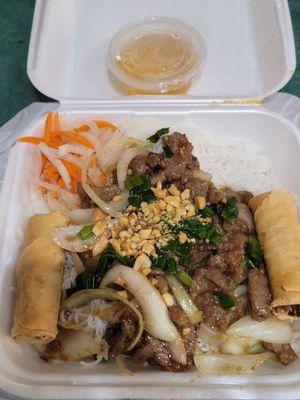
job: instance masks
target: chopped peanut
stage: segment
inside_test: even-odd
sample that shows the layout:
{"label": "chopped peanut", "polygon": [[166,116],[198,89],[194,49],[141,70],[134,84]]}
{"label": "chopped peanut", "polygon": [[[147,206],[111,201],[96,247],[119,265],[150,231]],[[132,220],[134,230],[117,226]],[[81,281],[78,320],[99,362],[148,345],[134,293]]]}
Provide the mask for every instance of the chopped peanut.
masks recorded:
{"label": "chopped peanut", "polygon": [[171,294],[169,293],[164,293],[162,296],[168,308],[169,307],[170,307],[174,305],[174,300]]}
{"label": "chopped peanut", "polygon": [[145,276],[149,275],[151,272],[151,268],[149,267],[143,267],[141,270],[142,274]]}
{"label": "chopped peanut", "polygon": [[204,209],[206,206],[206,200],[204,196],[196,196],[195,199],[195,203],[197,208],[200,210]]}
{"label": "chopped peanut", "polygon": [[179,235],[179,243],[181,244],[185,243],[188,239],[187,235],[183,232],[180,232]]}
{"label": "chopped peanut", "polygon": [[190,334],[191,332],[191,328],[187,328],[189,327],[185,328],[184,328],[182,332],[183,336],[186,336]]}
{"label": "chopped peanut", "polygon": [[154,246],[153,245],[149,243],[145,243],[142,248],[142,252],[148,254],[146,255],[150,255],[153,250],[154,250]]}
{"label": "chopped peanut", "polygon": [[181,199],[184,200],[188,200],[190,196],[190,191],[189,189],[185,189],[181,194]]}
{"label": "chopped peanut", "polygon": [[158,189],[154,187],[151,188],[151,189],[156,197],[160,198],[162,199],[166,197],[166,191],[162,189]]}
{"label": "chopped peanut", "polygon": [[145,254],[143,254],[136,258],[133,268],[133,269],[137,271],[141,270],[143,268],[147,268],[151,267],[151,261],[147,255]]}
{"label": "chopped peanut", "polygon": [[129,221],[127,217],[123,216],[121,216],[118,221],[120,225],[124,227],[128,227],[129,225]]}
{"label": "chopped peanut", "polygon": [[173,184],[171,184],[171,185],[168,190],[169,190],[169,193],[173,195],[174,196],[175,196],[179,197],[180,195],[180,193],[176,186]]}
{"label": "chopped peanut", "polygon": [[125,281],[120,277],[118,277],[115,282],[117,284],[124,287],[125,285]]}
{"label": "chopped peanut", "polygon": [[180,205],[180,198],[175,196],[166,196],[165,199],[164,199],[167,204],[171,205],[176,208],[178,208]]}
{"label": "chopped peanut", "polygon": [[148,239],[151,234],[152,230],[150,229],[143,229],[140,231],[140,235],[141,239]]}
{"label": "chopped peanut", "polygon": [[91,219],[91,223],[95,224],[100,221],[104,221],[106,219],[107,215],[107,214],[103,212],[100,208],[97,208],[93,213]]}
{"label": "chopped peanut", "polygon": [[101,222],[96,223],[96,224],[93,228],[93,233],[97,236],[99,236],[103,234],[106,228],[106,224],[100,221]]}
{"label": "chopped peanut", "polygon": [[104,251],[108,244],[108,240],[103,234],[98,241],[96,243],[92,249],[92,253],[93,257],[94,257],[101,254]]}

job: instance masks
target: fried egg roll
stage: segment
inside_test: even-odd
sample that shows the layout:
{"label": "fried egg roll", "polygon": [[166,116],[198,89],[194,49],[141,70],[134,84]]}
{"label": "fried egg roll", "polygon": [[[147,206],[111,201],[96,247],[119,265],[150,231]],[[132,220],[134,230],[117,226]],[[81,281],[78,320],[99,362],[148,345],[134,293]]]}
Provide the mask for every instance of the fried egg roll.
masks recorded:
{"label": "fried egg roll", "polygon": [[300,227],[297,214],[296,195],[287,192],[282,189],[276,189],[270,192],[264,193],[251,199],[249,203],[253,213],[258,237],[262,247],[273,297],[271,308],[273,314],[282,319],[300,319]]}
{"label": "fried egg roll", "polygon": [[67,225],[69,221],[67,217],[60,213],[34,215],[28,221],[24,237],[24,247],[18,264],[16,273],[17,287],[13,326],[11,332],[11,336],[16,342],[33,344],[38,343],[47,343],[53,340],[57,334],[57,325],[61,294],[61,285],[65,260],[64,251],[51,240],[50,235],[53,229]]}

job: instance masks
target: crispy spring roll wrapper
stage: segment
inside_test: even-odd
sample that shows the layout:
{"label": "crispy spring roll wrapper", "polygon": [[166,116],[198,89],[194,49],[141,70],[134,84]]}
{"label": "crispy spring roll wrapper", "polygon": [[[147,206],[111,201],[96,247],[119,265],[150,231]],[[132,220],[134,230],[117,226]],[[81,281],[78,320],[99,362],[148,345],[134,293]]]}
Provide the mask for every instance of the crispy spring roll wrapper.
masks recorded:
{"label": "crispy spring roll wrapper", "polygon": [[69,217],[59,212],[47,214],[37,214],[33,216],[28,219],[27,224],[24,235],[23,248],[25,248],[35,240],[43,236],[49,237],[54,229],[62,227],[67,226],[69,221]]}
{"label": "crispy spring roll wrapper", "polygon": [[[51,240],[50,235],[54,228],[68,225],[68,218],[59,213],[37,215],[29,219],[25,233],[25,237],[27,245],[23,250],[17,268],[16,276],[17,282],[17,286],[13,325],[11,333],[11,336],[16,342],[33,344],[38,343],[47,343],[53,340],[57,334],[57,325],[61,294],[61,285],[65,260],[64,251]],[[38,231],[38,238],[36,234]]]}
{"label": "crispy spring roll wrapper", "polygon": [[259,240],[262,246],[268,274],[273,297],[271,305],[272,312],[279,318],[284,319],[300,319],[300,227],[297,214],[296,196],[281,189],[277,189],[270,192],[259,195],[250,200],[249,204],[253,212],[257,232]]}

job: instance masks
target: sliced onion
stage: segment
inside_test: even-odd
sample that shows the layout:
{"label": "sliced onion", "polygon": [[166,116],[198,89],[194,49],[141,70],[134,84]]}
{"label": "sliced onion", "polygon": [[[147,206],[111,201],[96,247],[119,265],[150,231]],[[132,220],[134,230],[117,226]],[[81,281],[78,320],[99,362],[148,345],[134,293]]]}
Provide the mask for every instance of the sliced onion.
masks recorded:
{"label": "sliced onion", "polygon": [[127,290],[134,296],[141,308],[145,323],[145,330],[151,335],[156,338],[170,342],[178,338],[179,333],[170,319],[166,305],[158,291],[150,283],[145,276],[131,268],[120,264],[117,264],[110,269],[101,281],[101,287],[105,287],[115,282],[119,278],[123,279],[126,285]]}
{"label": "sliced onion", "polygon": [[222,353],[233,354],[244,354],[249,353],[251,349],[252,349],[259,344],[259,341],[253,338],[246,338],[238,336],[231,336],[223,343],[222,348]]}
{"label": "sliced onion", "polygon": [[264,341],[272,343],[279,343],[277,344],[289,343],[292,341],[293,335],[292,327],[289,321],[280,320],[274,317],[271,317],[264,321],[259,322],[252,320],[249,316],[245,316],[234,323],[229,327],[226,333],[227,336],[232,335],[242,336],[249,338],[253,338],[260,341]]}
{"label": "sliced onion", "polygon": [[237,298],[238,297],[244,296],[247,292],[247,285],[243,284],[241,284],[237,286],[234,290],[234,294]]}
{"label": "sliced onion", "polygon": [[265,352],[258,354],[237,355],[225,354],[211,354],[207,355],[203,354],[194,354],[194,362],[198,370],[202,374],[249,374],[254,372],[254,370],[267,360],[274,359],[274,355],[269,352]]}
{"label": "sliced onion", "polygon": [[244,204],[240,203],[238,203],[239,214],[239,218],[245,222],[249,228],[250,231],[253,232],[255,231],[255,228],[253,216],[248,206]]}
{"label": "sliced onion", "polygon": [[55,229],[51,235],[52,239],[56,244],[62,248],[71,252],[84,252],[90,250],[98,240],[97,236],[93,235],[91,238],[84,240],[80,239],[77,235],[80,230],[85,226],[82,225],[78,225],[74,226],[69,226]]}
{"label": "sliced onion", "polygon": [[141,307],[145,323],[145,330],[154,337],[168,342],[172,342],[170,348],[173,358],[177,361],[185,364],[186,360],[186,352],[181,340],[180,336],[175,326],[171,320],[168,313],[167,307],[160,294],[143,275],[131,268],[120,264],[117,264],[110,269],[101,281],[101,287],[105,287],[113,283],[120,277],[126,284],[126,289],[130,292]]}
{"label": "sliced onion", "polygon": [[106,173],[114,170],[124,150],[130,147],[136,147],[140,146],[143,142],[136,139],[114,134],[105,144],[101,143],[101,144],[97,146],[96,151],[99,164],[102,171]]}
{"label": "sliced onion", "polygon": [[144,155],[148,154],[148,150],[142,147],[132,147],[134,148],[129,148],[124,150],[121,155],[119,160],[117,163],[117,174],[118,186],[122,191],[125,187],[124,183],[126,179],[128,170],[128,167],[132,159],[139,155]]}
{"label": "sliced onion", "polygon": [[73,252],[71,253],[70,253],[73,260],[73,263],[78,275],[83,272],[85,271],[85,269],[84,265],[82,261],[78,255],[77,253]]}
{"label": "sliced onion", "polygon": [[48,192],[47,195],[47,203],[49,208],[51,212],[55,212],[59,211],[67,215],[70,210],[67,207],[63,202],[59,201],[52,196],[52,194]]}
{"label": "sliced onion", "polygon": [[[128,306],[133,311],[136,316],[138,320],[139,326],[138,332],[135,338],[132,342],[128,347],[128,351],[132,350],[138,342],[143,332],[144,327],[144,323],[143,318],[141,314],[135,306],[129,301],[120,295],[116,292],[110,289],[104,288],[99,289],[88,289],[79,291],[75,293],[68,298],[64,301],[61,307],[61,313],[63,313],[67,310],[78,308],[88,303],[93,300],[102,299],[117,300]],[[59,324],[65,328],[70,329],[78,328],[73,323],[66,320],[61,320],[60,318]]]}
{"label": "sliced onion", "polygon": [[120,193],[121,198],[122,199],[116,202],[114,201],[109,202],[108,205],[116,211],[116,212],[121,211],[128,205],[128,200],[129,194],[127,190],[125,189],[124,191]]}
{"label": "sliced onion", "polygon": [[84,156],[90,156],[93,152],[93,150],[87,148],[87,147],[79,145],[71,144],[65,144],[61,146],[59,146],[58,151],[60,157],[64,156],[70,153],[77,154]]}
{"label": "sliced onion", "polygon": [[56,168],[64,182],[67,189],[70,190],[71,186],[71,178],[65,166],[62,162],[62,161],[52,155],[56,153],[58,157],[59,156],[58,151],[55,150],[51,148],[44,143],[40,143],[39,146],[40,150]]}
{"label": "sliced onion", "polygon": [[181,283],[173,276],[167,276],[166,278],[173,293],[176,299],[180,306],[187,315],[190,320],[193,324],[196,324],[200,322],[202,318],[202,312],[198,310],[198,309],[190,297]]}
{"label": "sliced onion", "polygon": [[171,342],[168,343],[169,350],[171,351],[172,357],[174,360],[184,365],[186,364],[187,360],[186,352],[184,344],[182,339],[179,335],[178,337],[175,341]]}
{"label": "sliced onion", "polygon": [[217,349],[221,347],[226,338],[227,337],[223,334],[219,332],[217,332],[208,327],[203,323],[201,323],[200,327],[198,330],[198,338],[204,342],[208,346],[213,348],[217,348]]}
{"label": "sliced onion", "polygon": [[104,339],[100,342],[95,340],[88,332],[82,331],[77,331],[60,328],[55,340],[43,348],[40,352],[41,358],[48,360],[55,359],[66,361],[75,361],[97,354],[107,357],[108,349],[108,344]]}
{"label": "sliced onion", "polygon": [[63,189],[56,185],[49,183],[40,181],[37,185],[48,190],[58,193],[62,199],[66,202],[71,204],[74,206],[79,206],[81,201],[80,200],[79,196],[76,194],[71,193],[66,190]]}
{"label": "sliced onion", "polygon": [[74,164],[75,165],[80,168],[82,168],[82,165],[81,158],[74,156],[76,155],[70,154],[68,154],[60,158]]}
{"label": "sliced onion", "polygon": [[112,216],[113,217],[117,217],[117,212],[109,205],[97,196],[95,192],[89,184],[87,178],[88,166],[91,159],[91,157],[88,157],[85,161],[83,165],[82,172],[82,187],[87,194],[94,202],[96,204],[106,213]]}
{"label": "sliced onion", "polygon": [[68,211],[68,215],[73,223],[75,223],[79,225],[85,225],[89,223],[90,223],[92,215],[95,212],[96,208],[90,208],[86,209],[78,209],[70,210]]}

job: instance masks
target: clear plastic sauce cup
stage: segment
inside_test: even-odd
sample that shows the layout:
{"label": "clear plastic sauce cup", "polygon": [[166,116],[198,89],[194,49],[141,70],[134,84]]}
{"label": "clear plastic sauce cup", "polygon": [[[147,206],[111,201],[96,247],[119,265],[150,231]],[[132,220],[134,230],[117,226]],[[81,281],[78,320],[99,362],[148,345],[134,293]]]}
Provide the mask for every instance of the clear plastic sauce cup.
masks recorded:
{"label": "clear plastic sauce cup", "polygon": [[163,17],[153,17],[153,18],[136,21],[122,28],[112,39],[109,47],[108,62],[108,68],[119,90],[126,94],[182,94],[188,90],[194,78],[200,73],[205,61],[205,45],[201,35],[193,28],[184,22],[176,19]]}

